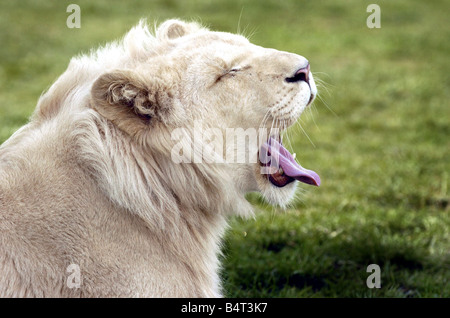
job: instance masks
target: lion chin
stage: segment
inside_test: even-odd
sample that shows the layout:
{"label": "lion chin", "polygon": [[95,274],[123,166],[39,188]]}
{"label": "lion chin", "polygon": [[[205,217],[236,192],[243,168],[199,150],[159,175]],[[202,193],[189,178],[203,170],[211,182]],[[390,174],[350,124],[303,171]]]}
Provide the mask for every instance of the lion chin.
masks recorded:
{"label": "lion chin", "polygon": [[[31,120],[0,147],[0,297],[217,297],[223,294],[218,272],[221,241],[229,215],[251,216],[254,210],[244,197],[249,192],[258,191],[271,204],[285,206],[291,201],[298,183],[319,186],[320,178],[314,171],[303,168],[282,144],[281,135],[314,100],[317,91],[308,60],[301,56],[254,45],[243,36],[209,30],[196,23],[168,19],[152,35],[144,21],[131,29],[121,42],[116,42],[71,60],[67,69],[40,99]],[[230,143],[230,130],[241,141],[258,131],[256,142]]]}

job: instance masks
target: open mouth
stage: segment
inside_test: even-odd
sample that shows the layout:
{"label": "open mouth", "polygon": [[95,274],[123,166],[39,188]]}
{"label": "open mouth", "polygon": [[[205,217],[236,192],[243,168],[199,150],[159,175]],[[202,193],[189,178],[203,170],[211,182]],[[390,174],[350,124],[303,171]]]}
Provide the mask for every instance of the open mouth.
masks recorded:
{"label": "open mouth", "polygon": [[261,168],[261,173],[267,175],[268,180],[276,187],[283,187],[295,180],[312,185],[319,186],[321,181],[319,176],[316,172],[304,168],[297,163],[294,156],[285,148],[283,146],[281,142],[281,138],[279,138],[280,142],[271,136],[260,148],[259,161]]}

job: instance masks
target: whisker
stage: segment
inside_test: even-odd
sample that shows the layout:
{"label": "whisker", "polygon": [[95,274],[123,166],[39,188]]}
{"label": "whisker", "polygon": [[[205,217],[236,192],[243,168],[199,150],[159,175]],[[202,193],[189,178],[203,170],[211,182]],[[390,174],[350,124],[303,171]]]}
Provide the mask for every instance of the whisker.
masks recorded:
{"label": "whisker", "polygon": [[240,24],[242,16],[243,10],[244,10],[244,6],[242,6],[238,21],[237,30],[237,34],[241,34],[240,28]]}
{"label": "whisker", "polygon": [[270,113],[270,109],[268,109],[263,118],[259,126],[260,130],[262,128],[266,128],[266,123],[269,118]]}
{"label": "whisker", "polygon": [[324,99],[319,95],[317,95],[318,98],[326,107],[334,116],[339,117],[339,116],[336,112],[335,113],[332,109]]}
{"label": "whisker", "polygon": [[288,129],[286,121],[284,119],[283,124],[283,130],[285,131],[286,141],[287,139],[286,145],[292,150],[293,148],[291,140],[290,133],[289,135],[290,131]]}
{"label": "whisker", "polygon": [[310,105],[310,109],[309,112],[311,116],[313,122],[316,128],[320,131],[320,129],[315,120],[314,116],[314,112],[315,110],[318,115],[317,110],[317,108],[316,110],[314,103]]}
{"label": "whisker", "polygon": [[309,136],[303,128],[300,122],[301,120],[302,122],[301,117],[298,122],[297,120],[298,125],[305,135],[313,147],[316,148],[315,144],[313,142]]}
{"label": "whisker", "polygon": [[274,122],[275,118],[272,117],[272,121],[270,130],[269,131],[269,137],[272,136]]}

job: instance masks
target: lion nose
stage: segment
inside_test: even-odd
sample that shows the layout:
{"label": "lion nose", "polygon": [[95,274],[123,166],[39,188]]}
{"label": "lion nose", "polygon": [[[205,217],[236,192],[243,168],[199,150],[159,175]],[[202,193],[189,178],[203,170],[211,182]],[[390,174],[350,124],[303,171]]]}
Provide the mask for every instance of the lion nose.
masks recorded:
{"label": "lion nose", "polygon": [[309,86],[310,63],[309,65],[309,62],[306,66],[299,69],[295,72],[294,76],[285,78],[287,79],[285,80],[290,83],[295,82],[303,81],[307,83]]}

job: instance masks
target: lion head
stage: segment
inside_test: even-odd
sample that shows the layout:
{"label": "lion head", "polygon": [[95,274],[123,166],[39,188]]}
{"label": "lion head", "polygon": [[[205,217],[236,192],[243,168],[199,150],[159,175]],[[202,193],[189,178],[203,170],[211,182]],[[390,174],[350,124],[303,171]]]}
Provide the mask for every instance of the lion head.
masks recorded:
{"label": "lion head", "polygon": [[[292,155],[282,146],[280,133],[295,123],[304,110],[315,98],[317,91],[308,60],[302,56],[254,45],[241,35],[210,31],[195,23],[188,23],[177,20],[168,20],[157,29],[155,39],[147,44],[146,53],[138,52],[132,61],[128,61],[121,67],[105,72],[96,79],[91,90],[91,104],[92,108],[149,151],[157,151],[168,161],[174,161],[174,149],[179,158],[174,164],[187,164],[204,165],[204,170],[221,170],[227,177],[226,187],[236,187],[236,192],[242,195],[254,191],[260,192],[272,204],[285,205],[293,196],[297,181],[318,185],[320,180],[317,174],[298,165]],[[244,134],[246,142],[239,144],[226,139],[230,129]],[[258,132],[256,142],[248,142],[250,132]],[[201,137],[195,140],[196,126],[200,126]],[[235,160],[239,154],[246,154],[245,161]],[[128,38],[135,37],[136,29],[128,34]],[[272,156],[268,161],[262,154]],[[206,130],[209,137],[203,138]],[[205,152],[205,142],[209,148]],[[260,138],[263,131],[265,139]],[[279,165],[273,167],[274,161]]]}
{"label": "lion head", "polygon": [[[244,214],[252,209],[243,196],[249,192],[259,191],[269,203],[283,206],[293,198],[297,181],[317,185],[321,182],[316,172],[302,168],[282,145],[280,134],[294,123],[315,98],[317,91],[308,60],[302,56],[254,45],[244,36],[221,32],[213,32],[197,24],[174,20],[169,20],[160,25],[152,36],[144,22],[133,28],[120,43],[114,43],[98,50],[91,55],[74,58],[66,71],[41,99],[35,114],[35,119],[52,117],[62,112],[71,112],[70,118],[76,126],[74,135],[86,160],[92,163],[90,171],[101,180],[100,184],[113,200],[132,210],[146,211],[156,205],[169,207],[201,205],[200,209],[205,210],[221,205],[225,209]],[[149,197],[147,203],[138,208],[137,198]]]}

